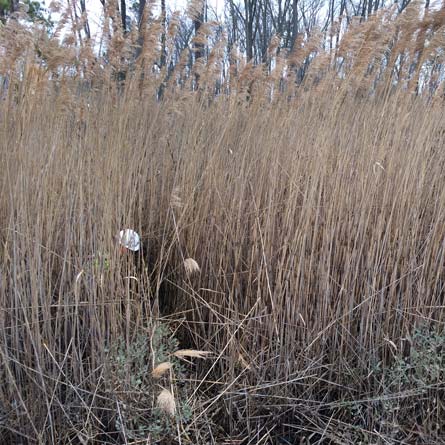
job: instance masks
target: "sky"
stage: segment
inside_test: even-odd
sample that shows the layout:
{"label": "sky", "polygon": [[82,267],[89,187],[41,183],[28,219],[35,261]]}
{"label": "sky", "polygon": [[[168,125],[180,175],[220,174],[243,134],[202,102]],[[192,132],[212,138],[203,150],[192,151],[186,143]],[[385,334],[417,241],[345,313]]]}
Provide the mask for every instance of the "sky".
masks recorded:
{"label": "sky", "polygon": [[[103,11],[103,7],[100,0],[86,0],[86,4],[88,15],[91,32],[93,36],[100,31],[100,27]],[[174,11],[178,10],[183,11],[188,3],[187,0],[166,0],[166,5],[168,10]],[[224,0],[207,0],[208,7],[215,11],[219,17],[221,17],[224,9]],[[157,2],[159,5],[159,0]],[[50,0],[46,0],[47,2]]]}

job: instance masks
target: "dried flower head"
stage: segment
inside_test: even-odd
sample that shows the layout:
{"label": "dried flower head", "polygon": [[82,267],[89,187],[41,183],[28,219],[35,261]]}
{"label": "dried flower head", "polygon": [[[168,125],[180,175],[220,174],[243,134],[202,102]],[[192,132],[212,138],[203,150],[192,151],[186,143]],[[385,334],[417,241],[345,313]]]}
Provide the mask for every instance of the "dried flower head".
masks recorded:
{"label": "dried flower head", "polygon": [[156,379],[158,379],[162,377],[166,372],[172,368],[172,363],[170,362],[165,362],[161,363],[154,368],[152,372],[152,377]]}
{"label": "dried flower head", "polygon": [[157,398],[157,407],[163,412],[171,416],[174,416],[176,412],[176,403],[174,397],[170,391],[166,389],[163,389]]}
{"label": "dried flower head", "polygon": [[186,274],[190,277],[191,276],[195,274],[199,274],[200,272],[200,268],[197,262],[192,258],[188,258],[184,260],[184,266]]}

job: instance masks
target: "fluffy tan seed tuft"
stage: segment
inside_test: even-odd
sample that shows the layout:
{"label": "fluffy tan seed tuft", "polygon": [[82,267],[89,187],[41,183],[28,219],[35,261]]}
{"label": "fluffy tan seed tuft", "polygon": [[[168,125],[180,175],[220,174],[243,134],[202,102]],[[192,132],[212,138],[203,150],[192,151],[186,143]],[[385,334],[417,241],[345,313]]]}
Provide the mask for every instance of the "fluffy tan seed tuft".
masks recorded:
{"label": "fluffy tan seed tuft", "polygon": [[189,277],[200,273],[200,268],[197,262],[192,258],[188,258],[184,260],[184,265],[185,271],[187,275]]}
{"label": "fluffy tan seed tuft", "polygon": [[172,363],[170,362],[165,362],[161,363],[154,368],[152,372],[152,377],[156,379],[158,379],[162,377],[166,372],[172,368]]}
{"label": "fluffy tan seed tuft", "polygon": [[170,391],[166,389],[163,389],[157,398],[157,407],[163,412],[171,416],[174,416],[176,412],[176,403],[174,397]]}

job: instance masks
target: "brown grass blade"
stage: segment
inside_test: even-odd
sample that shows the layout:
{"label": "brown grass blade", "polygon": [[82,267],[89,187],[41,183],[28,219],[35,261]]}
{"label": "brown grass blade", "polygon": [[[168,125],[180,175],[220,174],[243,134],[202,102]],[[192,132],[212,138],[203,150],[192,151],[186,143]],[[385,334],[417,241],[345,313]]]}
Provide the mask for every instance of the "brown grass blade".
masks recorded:
{"label": "brown grass blade", "polygon": [[189,357],[192,358],[206,358],[212,353],[209,351],[203,351],[187,349],[183,349],[185,350],[179,350],[172,354],[179,358]]}

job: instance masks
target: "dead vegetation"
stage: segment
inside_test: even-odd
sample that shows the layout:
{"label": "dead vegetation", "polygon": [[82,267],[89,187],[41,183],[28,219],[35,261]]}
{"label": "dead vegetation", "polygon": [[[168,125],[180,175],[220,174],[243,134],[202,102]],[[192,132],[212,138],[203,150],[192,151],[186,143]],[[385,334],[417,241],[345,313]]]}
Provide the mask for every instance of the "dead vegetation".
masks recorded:
{"label": "dead vegetation", "polygon": [[[223,79],[218,69],[218,46],[209,57],[209,64],[198,64],[199,78],[178,66],[174,73],[152,70],[158,55],[150,43],[159,34],[155,24],[147,28],[139,58],[131,62],[136,38],[113,35],[106,61],[97,59],[88,46],[77,52],[11,21],[0,29],[0,76],[8,81],[0,92],[0,364],[1,443],[89,444],[100,443],[256,443],[440,443],[444,438],[444,302],[445,176],[443,85],[435,74],[443,56],[443,10],[421,17],[415,4],[396,19],[387,10],[349,32],[334,55],[322,50],[315,34],[288,58],[276,55],[272,72],[239,61],[236,73]],[[143,256],[122,259],[116,239],[122,227],[133,227],[142,236]],[[312,57],[303,79],[293,74]]]}

